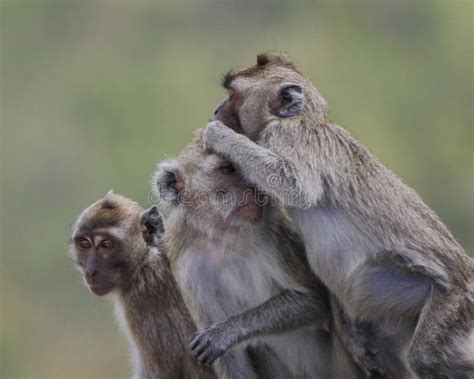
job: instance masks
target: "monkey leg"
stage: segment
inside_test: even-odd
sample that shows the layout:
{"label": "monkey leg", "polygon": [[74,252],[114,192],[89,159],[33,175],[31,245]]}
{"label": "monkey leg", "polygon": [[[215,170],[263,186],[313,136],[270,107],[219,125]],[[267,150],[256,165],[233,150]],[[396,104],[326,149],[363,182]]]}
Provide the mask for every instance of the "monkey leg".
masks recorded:
{"label": "monkey leg", "polygon": [[373,332],[366,327],[362,331],[349,317],[334,297],[331,303],[333,312],[335,333],[342,343],[344,347],[349,353],[352,358],[362,370],[368,378],[387,378],[389,377],[385,367],[376,360],[379,353],[372,343]]}
{"label": "monkey leg", "polygon": [[469,296],[457,289],[446,292],[432,286],[429,296],[420,314],[408,354],[409,363],[415,372],[422,378],[443,378],[470,379],[474,378],[474,305]]}

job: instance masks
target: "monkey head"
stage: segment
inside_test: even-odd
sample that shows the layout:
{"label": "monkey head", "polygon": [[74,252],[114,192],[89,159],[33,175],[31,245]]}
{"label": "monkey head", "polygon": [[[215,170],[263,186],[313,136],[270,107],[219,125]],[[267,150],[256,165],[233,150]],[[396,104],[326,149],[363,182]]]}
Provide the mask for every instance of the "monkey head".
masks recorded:
{"label": "monkey head", "polygon": [[237,132],[244,134],[253,140],[257,139],[264,128],[283,118],[303,119],[321,122],[325,120],[327,111],[327,103],[308,79],[305,78],[294,63],[284,55],[260,54],[257,58],[257,64],[240,70],[232,70],[225,74],[222,81],[222,85],[228,92],[228,97],[214,110],[214,120],[220,121]]}
{"label": "monkey head", "polygon": [[70,240],[70,255],[83,277],[85,283],[93,294],[100,296],[108,294],[115,289],[123,288],[127,285],[126,278],[131,278],[130,271],[146,256],[147,246],[140,225],[140,218],[143,212],[142,208],[135,202],[117,194],[111,191],[103,198],[92,204],[81,213],[74,223]]}
{"label": "monkey head", "polygon": [[160,208],[168,220],[186,219],[187,224],[193,223],[198,227],[202,225],[218,225],[224,227],[240,226],[259,221],[263,215],[263,203],[265,199],[256,189],[248,184],[239,174],[238,169],[220,157],[205,151],[202,141],[202,131],[198,131],[196,139],[181,152],[176,159],[169,160],[159,164],[152,181],[153,192],[160,198]]}

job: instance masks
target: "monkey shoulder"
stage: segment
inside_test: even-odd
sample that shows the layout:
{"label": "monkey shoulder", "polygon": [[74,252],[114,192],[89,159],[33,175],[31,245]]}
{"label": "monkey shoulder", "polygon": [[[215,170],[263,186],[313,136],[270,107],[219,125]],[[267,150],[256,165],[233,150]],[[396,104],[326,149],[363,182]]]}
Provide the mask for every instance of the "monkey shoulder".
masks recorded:
{"label": "monkey shoulder", "polygon": [[290,123],[279,123],[265,129],[257,143],[283,158],[292,165],[292,170],[308,188],[326,185],[321,181],[325,180],[329,187],[346,188],[354,185],[352,178],[357,176],[357,181],[363,186],[367,188],[369,177],[379,181],[385,177],[391,180],[392,175],[386,173],[389,172],[365,146],[358,141],[345,129],[338,125],[330,123],[306,123],[301,121]]}
{"label": "monkey shoulder", "polygon": [[314,140],[318,133],[317,126],[309,125],[299,121],[288,123],[279,122],[269,126],[262,132],[257,142],[258,144],[271,150],[287,148],[292,149],[299,148]]}
{"label": "monkey shoulder", "polygon": [[155,295],[157,290],[164,292],[168,292],[176,286],[171,269],[170,262],[166,255],[152,248],[148,255],[144,259],[142,263],[137,267],[131,280],[130,296],[134,296]]}

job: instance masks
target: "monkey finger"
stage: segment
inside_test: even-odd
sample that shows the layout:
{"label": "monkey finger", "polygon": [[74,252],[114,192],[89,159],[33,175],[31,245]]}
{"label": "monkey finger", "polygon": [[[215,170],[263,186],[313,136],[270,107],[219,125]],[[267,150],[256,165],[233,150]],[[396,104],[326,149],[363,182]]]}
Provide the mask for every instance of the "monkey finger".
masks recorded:
{"label": "monkey finger", "polygon": [[205,129],[203,137],[203,140],[204,148],[211,151],[215,141],[220,138],[221,133],[224,131],[225,126],[223,127],[222,127],[214,121],[214,122],[209,123]]}
{"label": "monkey finger", "polygon": [[218,356],[212,355],[211,355],[202,363],[207,366],[211,366],[214,362],[217,357]]}
{"label": "monkey finger", "polygon": [[191,354],[196,358],[205,351],[208,347],[207,345],[203,346],[201,345],[199,346],[193,350],[191,350]]}
{"label": "monkey finger", "polygon": [[198,335],[194,334],[191,339],[190,341],[190,345],[189,346],[191,350],[193,350],[199,345],[200,341],[200,335]]}
{"label": "monkey finger", "polygon": [[197,358],[198,361],[203,364],[208,364],[207,362],[211,354],[211,351],[209,350],[204,350]]}
{"label": "monkey finger", "polygon": [[209,347],[210,343],[210,341],[208,340],[204,340],[206,341],[203,341],[192,349],[191,350],[192,355],[196,357],[198,356]]}
{"label": "monkey finger", "polygon": [[206,346],[209,344],[209,340],[205,335],[199,334],[191,341],[190,345],[190,349],[193,350],[197,349],[200,346]]}

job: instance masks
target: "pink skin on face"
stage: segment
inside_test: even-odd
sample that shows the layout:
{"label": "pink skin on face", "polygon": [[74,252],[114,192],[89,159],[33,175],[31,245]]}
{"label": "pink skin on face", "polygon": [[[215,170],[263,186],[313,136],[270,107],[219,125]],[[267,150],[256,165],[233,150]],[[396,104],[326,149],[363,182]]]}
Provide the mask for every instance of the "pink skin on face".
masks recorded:
{"label": "pink skin on face", "polygon": [[244,194],[243,204],[239,207],[238,212],[242,217],[247,218],[253,221],[257,221],[262,217],[263,213],[263,209],[258,203],[257,193],[253,190],[251,191],[246,191]]}

